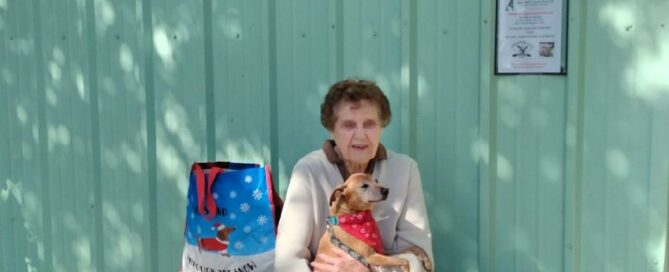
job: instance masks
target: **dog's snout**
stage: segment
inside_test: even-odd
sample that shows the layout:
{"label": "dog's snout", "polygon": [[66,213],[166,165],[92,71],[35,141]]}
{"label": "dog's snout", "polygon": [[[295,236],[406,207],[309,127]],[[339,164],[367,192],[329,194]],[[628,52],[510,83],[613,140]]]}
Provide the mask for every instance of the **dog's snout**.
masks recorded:
{"label": "dog's snout", "polygon": [[381,192],[384,198],[384,199],[388,196],[389,190],[388,188],[382,187],[381,188]]}

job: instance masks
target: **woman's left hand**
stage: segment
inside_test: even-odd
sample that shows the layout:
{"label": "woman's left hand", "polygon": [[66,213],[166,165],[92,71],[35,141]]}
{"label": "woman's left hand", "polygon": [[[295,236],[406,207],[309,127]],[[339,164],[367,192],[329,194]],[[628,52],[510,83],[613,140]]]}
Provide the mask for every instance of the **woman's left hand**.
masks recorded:
{"label": "woman's left hand", "polygon": [[345,252],[338,248],[333,248],[333,252],[337,255],[335,256],[330,256],[325,254],[321,254],[317,255],[325,262],[317,262],[315,261],[311,263],[314,272],[337,272],[341,271],[350,272],[368,272],[369,270],[367,267],[349,255]]}

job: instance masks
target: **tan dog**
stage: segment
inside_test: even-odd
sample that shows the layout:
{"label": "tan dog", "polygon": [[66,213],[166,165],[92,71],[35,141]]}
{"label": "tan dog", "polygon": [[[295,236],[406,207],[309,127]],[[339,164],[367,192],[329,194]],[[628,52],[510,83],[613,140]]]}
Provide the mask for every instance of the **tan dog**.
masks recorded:
{"label": "tan dog", "polygon": [[[330,215],[339,219],[331,219],[329,224],[331,229],[324,234],[320,241],[317,254],[323,253],[334,257],[336,254],[332,252],[332,248],[337,246],[332,243],[330,233],[332,232],[337,239],[361,256],[370,266],[396,266],[401,267],[403,271],[409,272],[409,264],[407,260],[383,255],[383,249],[380,236],[376,233],[365,230],[361,230],[361,225],[369,226],[378,229],[374,220],[371,216],[371,211],[373,203],[382,201],[386,199],[388,195],[388,189],[380,186],[371,175],[365,174],[353,174],[348,178],[344,184],[336,189],[332,194],[330,200]],[[358,221],[354,227],[350,228],[350,222],[358,219],[369,220],[364,222]],[[324,262],[321,258],[317,257],[316,262]],[[352,233],[353,228],[358,232]],[[334,220],[339,222],[330,222]],[[381,252],[377,252],[379,248]]]}

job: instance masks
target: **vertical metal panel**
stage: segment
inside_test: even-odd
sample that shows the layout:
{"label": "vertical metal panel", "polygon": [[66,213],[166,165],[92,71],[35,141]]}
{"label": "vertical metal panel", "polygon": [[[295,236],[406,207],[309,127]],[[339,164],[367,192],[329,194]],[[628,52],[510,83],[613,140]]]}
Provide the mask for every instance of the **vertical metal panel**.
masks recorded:
{"label": "vertical metal panel", "polygon": [[[49,2],[34,2],[37,6],[38,16],[54,13],[67,16],[49,16],[41,17],[41,34],[43,44],[41,48],[43,70],[44,74],[36,75],[44,78],[44,87],[38,93],[45,96],[45,104],[40,105],[45,113],[44,123],[42,127],[46,142],[41,143],[46,149],[50,167],[46,170],[51,184],[45,188],[50,198],[43,211],[50,214],[53,220],[50,225],[46,225],[46,234],[52,237],[53,247],[44,253],[50,256],[46,261],[51,260],[46,269],[57,271],[90,270],[92,265],[90,254],[92,223],[90,200],[91,192],[91,167],[90,163],[91,159],[89,140],[90,134],[88,114],[89,104],[84,85],[87,62],[86,49],[89,44],[84,41],[85,8],[81,3],[70,2],[60,5]],[[30,77],[27,81],[34,81]]]}
{"label": "vertical metal panel", "polygon": [[99,202],[101,214],[97,215],[103,237],[98,237],[101,248],[91,248],[102,260],[97,261],[97,268],[105,271],[146,270],[151,254],[148,229],[150,214],[157,212],[150,209],[148,186],[149,181],[148,168],[145,161],[147,157],[147,131],[144,71],[145,66],[144,57],[142,23],[142,7],[140,1],[115,2],[111,1],[95,2],[96,28],[94,40],[98,49],[95,57],[98,65],[96,90],[98,99],[98,111],[100,170],[100,189]]}
{"label": "vertical metal panel", "polygon": [[213,15],[214,71],[215,89],[216,139],[216,159],[255,162],[269,162],[269,105],[267,87],[268,78],[267,73],[268,68],[267,29],[267,4],[263,2],[233,1],[215,1],[213,5]]}
{"label": "vertical metal panel", "polygon": [[478,233],[478,183],[469,181],[478,179],[478,154],[473,153],[478,142],[478,106],[480,93],[471,91],[479,88],[479,82],[477,66],[469,64],[478,62],[478,51],[470,45],[478,43],[479,36],[469,30],[479,26],[478,16],[471,16],[479,11],[479,4],[475,2],[456,2],[428,1],[418,3],[417,12],[417,85],[416,134],[417,150],[416,158],[421,168],[427,203],[430,213],[430,221],[434,236],[434,249],[439,267],[448,267],[457,271],[466,271],[477,269]]}
{"label": "vertical metal panel", "polygon": [[586,63],[584,74],[588,77],[585,86],[583,192],[582,214],[583,218],[582,237],[583,254],[579,266],[582,272],[600,268],[607,271],[659,271],[663,269],[661,261],[665,252],[666,218],[661,222],[651,219],[659,214],[666,216],[667,198],[658,198],[654,190],[665,192],[669,175],[666,169],[667,154],[666,139],[658,141],[653,137],[666,134],[669,117],[665,111],[669,89],[665,77],[658,79],[657,75],[664,74],[669,64],[664,47],[669,36],[663,28],[658,10],[667,10],[667,3],[652,1],[618,4],[607,1],[595,1],[588,10],[590,16],[585,26],[589,33],[597,33],[592,37],[585,37],[588,44],[586,53],[598,61]]}
{"label": "vertical metal panel", "polygon": [[401,146],[399,133],[402,125],[399,112],[401,102],[401,93],[409,91],[406,87],[401,85],[401,26],[402,22],[400,1],[343,1],[343,36],[341,41],[343,48],[343,56],[337,56],[343,60],[342,78],[361,78],[376,81],[379,86],[387,95],[392,109],[396,113],[388,127],[384,129],[382,141],[388,147],[394,150],[400,150]]}
{"label": "vertical metal panel", "polygon": [[338,46],[335,39],[336,33],[344,24],[336,19],[335,3],[331,1],[319,1],[295,0],[276,5],[276,33],[277,99],[276,103],[278,124],[276,134],[278,145],[278,167],[273,174],[278,177],[280,190],[284,195],[287,188],[289,178],[294,165],[301,156],[319,147],[328,134],[320,123],[320,104],[330,84],[335,80],[336,66],[335,59]]}
{"label": "vertical metal panel", "polygon": [[4,114],[6,122],[12,129],[3,130],[5,135],[6,143],[5,151],[7,152],[3,161],[7,165],[2,169],[6,171],[3,178],[2,209],[4,221],[2,228],[2,239],[8,241],[2,245],[4,266],[9,270],[26,271],[25,267],[22,263],[24,255],[21,249],[25,247],[27,242],[25,232],[21,230],[24,222],[21,209],[22,195],[20,186],[25,184],[22,174],[21,135],[24,130],[16,111],[17,107],[25,107],[21,101],[18,90],[26,87],[27,83],[20,80],[20,71],[26,68],[21,62],[24,58],[24,45],[28,43],[28,35],[21,33],[23,29],[14,23],[19,20],[18,16],[30,10],[26,7],[16,6],[12,2],[4,17],[10,22],[7,31],[6,54],[3,63],[4,68],[3,77],[7,90]]}
{"label": "vertical metal panel", "polygon": [[495,204],[497,212],[496,268],[502,271],[562,271],[563,199],[563,177],[562,173],[564,152],[564,78],[540,77],[523,78],[505,77],[498,80],[496,86],[499,92],[498,108],[497,167],[497,196]]}
{"label": "vertical metal panel", "polygon": [[[10,150],[12,143],[12,132],[15,128],[16,117],[15,113],[11,110],[13,103],[12,91],[16,91],[15,82],[15,55],[17,54],[14,30],[13,15],[17,13],[18,8],[14,7],[12,3],[8,3],[2,7],[2,15],[0,19],[3,23],[1,32],[3,37],[2,46],[2,73],[1,84],[3,92],[1,105],[3,109],[1,113],[3,125],[7,127],[1,134],[2,144],[2,153],[0,153],[2,160],[0,175],[0,188],[2,188],[0,196],[1,203],[0,208],[1,215],[5,218],[11,218],[14,212],[11,210],[19,208],[15,198],[11,193],[10,182],[14,184],[11,168],[12,154]],[[4,220],[0,231],[0,238],[3,243],[0,243],[1,254],[0,259],[2,262],[0,266],[4,271],[15,270],[17,257],[14,256],[13,246],[15,245],[12,223],[8,220]]]}
{"label": "vertical metal panel", "polygon": [[[9,47],[13,39],[8,28],[9,23],[8,12],[9,7],[5,4],[0,9],[0,59],[5,60],[0,63],[0,109],[0,127],[2,131],[0,134],[0,215],[5,216],[9,216],[11,212],[9,203],[10,199],[9,193],[8,182],[11,178],[9,173],[10,169],[9,163],[11,159],[9,150],[10,144],[9,129],[15,127],[10,125],[10,118],[13,118],[11,111],[10,94],[13,89],[13,77],[12,72],[13,68],[9,64],[10,55]],[[6,223],[0,226],[0,241],[4,241],[0,245],[0,270],[7,271],[11,269],[10,264],[16,258],[10,258],[10,245],[14,244],[10,242],[11,236]]]}
{"label": "vertical metal panel", "polygon": [[205,58],[210,58],[214,66],[219,65],[218,60],[204,54],[204,37],[213,33],[204,33],[204,29],[202,1],[187,2],[179,1],[152,1],[153,27],[152,39],[154,48],[154,67],[156,118],[157,176],[157,210],[147,211],[158,214],[159,222],[157,232],[158,244],[158,264],[157,271],[168,271],[176,269],[179,259],[168,262],[162,260],[162,256],[180,256],[183,245],[183,239],[172,239],[183,235],[184,208],[186,204],[185,197],[187,190],[187,172],[192,162],[206,160],[208,147],[205,118],[207,101],[213,98],[206,96],[205,83]]}

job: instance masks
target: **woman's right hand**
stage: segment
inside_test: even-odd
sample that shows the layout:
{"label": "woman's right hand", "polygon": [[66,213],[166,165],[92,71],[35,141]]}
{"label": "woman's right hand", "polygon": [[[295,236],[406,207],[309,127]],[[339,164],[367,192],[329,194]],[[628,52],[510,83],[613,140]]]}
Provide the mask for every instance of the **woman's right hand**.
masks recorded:
{"label": "woman's right hand", "polygon": [[319,254],[318,257],[325,262],[317,262],[315,261],[311,263],[314,272],[369,272],[370,270],[364,265],[355,259],[345,252],[338,248],[334,248],[333,251],[337,256],[331,256],[324,254]]}

